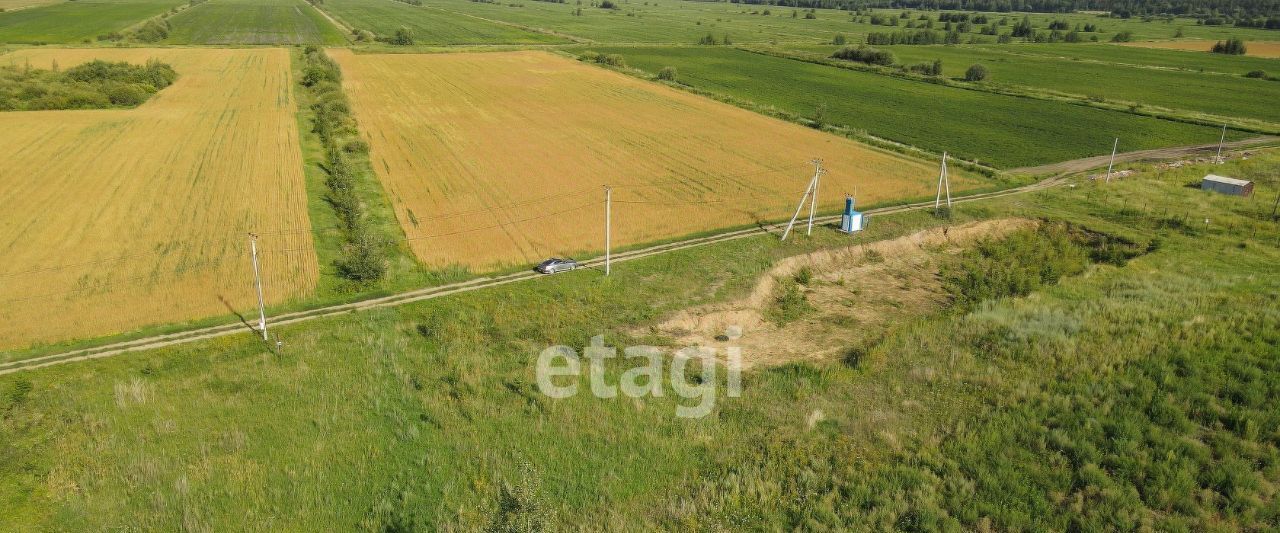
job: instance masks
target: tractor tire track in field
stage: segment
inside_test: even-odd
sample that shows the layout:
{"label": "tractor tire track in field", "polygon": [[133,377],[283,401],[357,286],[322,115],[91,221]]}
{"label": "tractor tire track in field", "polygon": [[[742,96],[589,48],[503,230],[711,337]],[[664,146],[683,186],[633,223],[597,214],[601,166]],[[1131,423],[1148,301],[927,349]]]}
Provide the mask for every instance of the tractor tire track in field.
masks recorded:
{"label": "tractor tire track in field", "polygon": [[[258,334],[241,322],[199,328],[14,361],[0,363],[0,376],[29,370],[70,363],[104,358],[127,353],[144,351],[236,334]],[[530,270],[497,276],[476,278],[471,280],[309,310],[280,314],[268,318],[269,327],[274,328],[352,312],[396,306],[535,279],[543,276]],[[612,255],[612,262],[624,262],[670,252],[766,234],[778,234],[786,224],[776,223],[656,245]],[[954,198],[952,203],[963,203],[1039,191],[1061,184],[1065,177],[1060,175],[1031,184],[1015,188]],[[867,215],[884,215],[928,208],[934,204],[928,201],[867,210]],[[605,261],[602,256],[581,262],[582,267],[590,268],[601,267]],[[826,223],[840,220],[838,215],[815,217],[815,222]]]}
{"label": "tractor tire track in field", "polygon": [[[1120,153],[1115,155],[1115,163],[1121,163],[1149,160],[1168,160],[1215,153],[1218,147],[1217,143],[1203,145],[1162,148]],[[1025,167],[1008,170],[1010,174],[1035,175],[1053,174],[1057,175],[1081,172],[1091,169],[1106,166],[1110,158],[1110,154],[1090,157],[1031,167]],[[1234,149],[1258,146],[1280,141],[1280,137],[1268,136],[1262,136],[1222,143],[1223,149]]]}

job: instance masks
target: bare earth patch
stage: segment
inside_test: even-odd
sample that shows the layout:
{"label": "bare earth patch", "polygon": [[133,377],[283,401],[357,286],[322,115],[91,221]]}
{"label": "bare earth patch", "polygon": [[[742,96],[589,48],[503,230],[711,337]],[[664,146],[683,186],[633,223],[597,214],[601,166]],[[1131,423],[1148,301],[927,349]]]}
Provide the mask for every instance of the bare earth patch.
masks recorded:
{"label": "bare earth patch", "polygon": [[[742,347],[743,367],[770,366],[796,361],[813,361],[846,358],[868,343],[879,339],[896,320],[922,315],[940,307],[948,301],[939,275],[940,259],[958,252],[979,239],[1004,236],[1016,230],[1033,227],[1036,222],[1024,219],[1000,219],[925,230],[903,237],[792,257],[778,263],[760,279],[748,297],[737,301],[684,310],[653,328],[651,332],[672,338],[676,346]],[[807,266],[812,278],[800,287],[812,311],[781,326],[768,318],[781,283],[788,283]]]}

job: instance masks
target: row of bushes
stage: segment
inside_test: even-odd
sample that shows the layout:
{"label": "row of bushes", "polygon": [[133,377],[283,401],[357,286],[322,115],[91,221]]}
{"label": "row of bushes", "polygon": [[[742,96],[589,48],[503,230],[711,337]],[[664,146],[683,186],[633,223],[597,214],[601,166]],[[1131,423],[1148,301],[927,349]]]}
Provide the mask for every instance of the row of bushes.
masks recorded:
{"label": "row of bushes", "polygon": [[[892,52],[862,45],[857,47],[851,46],[846,46],[838,50],[831,55],[832,58],[880,66],[892,66],[896,64],[896,58]],[[942,76],[942,60],[936,60],[931,63],[921,63],[908,66],[900,65],[899,69],[927,76]],[[988,68],[981,64],[974,64],[966,71],[965,80],[972,82],[983,81],[989,76]]]}
{"label": "row of bushes", "polygon": [[60,72],[55,62],[51,69],[33,69],[28,65],[20,68],[11,66],[0,67],[0,110],[8,111],[23,110],[100,109],[118,107],[134,107],[144,102],[157,92],[173,83],[177,77],[176,71],[168,64],[151,61],[141,66],[123,62],[113,63],[97,60]]}
{"label": "row of bushes", "polygon": [[324,148],[327,195],[326,199],[336,213],[344,239],[342,254],[336,264],[339,274],[346,279],[359,282],[374,281],[384,277],[387,269],[386,258],[389,242],[370,227],[356,189],[361,170],[352,157],[367,152],[369,145],[359,138],[355,121],[350,112],[350,105],[341,88],[341,72],[337,64],[317,46],[307,46],[303,53],[304,67],[300,83],[312,94],[313,130],[320,139]]}

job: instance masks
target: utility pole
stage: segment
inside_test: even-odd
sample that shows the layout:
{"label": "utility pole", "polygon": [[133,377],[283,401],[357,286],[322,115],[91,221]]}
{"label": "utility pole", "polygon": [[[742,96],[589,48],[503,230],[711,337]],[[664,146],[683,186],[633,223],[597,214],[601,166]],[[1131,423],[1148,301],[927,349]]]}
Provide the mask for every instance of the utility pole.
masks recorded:
{"label": "utility pole", "polygon": [[1107,172],[1106,179],[1106,183],[1110,182],[1115,157],[1118,146],[1118,138],[1115,139],[1113,146],[1113,150]]}
{"label": "utility pole", "polygon": [[1273,205],[1273,210],[1271,214],[1271,218],[1275,221],[1277,214],[1277,210],[1280,209],[1280,192],[1277,192],[1277,197],[1275,202]]}
{"label": "utility pole", "polygon": [[951,209],[952,202],[949,187],[949,175],[947,165],[947,160],[948,154],[944,151],[941,164],[937,195],[935,201],[935,213],[936,215],[941,204],[941,200],[945,186],[947,205],[948,209]]}
{"label": "utility pole", "polygon": [[265,311],[263,298],[262,287],[256,248],[256,241],[258,237],[255,233],[249,233],[251,244],[251,251],[253,268],[255,280],[255,285],[260,317],[259,322],[259,329],[262,335],[264,341],[268,340],[268,336],[266,326]]}
{"label": "utility pole", "polygon": [[605,194],[605,201],[606,205],[605,214],[605,273],[607,277],[610,273],[611,269],[611,187],[607,185],[604,186]]}
{"label": "utility pole", "polygon": [[[780,240],[785,241],[792,229],[796,220],[801,212],[806,202],[811,202],[816,189],[819,176],[824,172],[821,168],[821,161],[815,159],[814,162],[816,166],[815,174],[809,183],[795,212],[789,222]],[[812,221],[812,215],[811,213],[810,228]]]}
{"label": "utility pole", "polygon": [[816,201],[820,184],[820,176],[825,172],[821,167],[822,159],[815,159],[811,161],[815,166],[815,175],[813,179],[812,194],[810,198],[810,210],[807,230],[806,235],[811,235],[816,206]]}
{"label": "utility pole", "polygon": [[1224,123],[1222,130],[1222,133],[1220,137],[1220,140],[1217,151],[1217,155],[1215,159],[1216,163],[1222,163],[1222,151],[1227,127]]}

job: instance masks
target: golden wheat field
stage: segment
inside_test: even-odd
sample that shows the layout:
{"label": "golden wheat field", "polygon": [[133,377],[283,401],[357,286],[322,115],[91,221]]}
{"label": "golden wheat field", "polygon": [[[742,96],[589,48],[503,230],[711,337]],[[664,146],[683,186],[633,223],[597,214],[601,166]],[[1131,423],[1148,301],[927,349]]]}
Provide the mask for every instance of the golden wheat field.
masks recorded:
{"label": "golden wheat field", "polygon": [[[1163,41],[1122,43],[1122,45],[1146,48],[1168,49],[1209,52],[1217,41],[1201,40],[1191,41]],[[1270,41],[1246,41],[1246,55],[1267,58],[1280,58],[1280,42]]]}
{"label": "golden wheat field", "polygon": [[[820,156],[829,170],[820,189],[823,208],[839,207],[846,192],[857,192],[860,204],[933,194],[937,171],[932,163],[913,161],[831,135],[544,52],[515,52],[372,55],[334,49],[329,52],[340,64],[361,130],[369,139],[373,165],[386,187],[415,254],[429,265],[458,264],[479,269],[535,261],[550,255],[603,249],[603,184],[613,186],[613,244],[617,247],[787,216],[793,211],[813,172],[808,160]],[[953,190],[975,183],[957,176]]]}
{"label": "golden wheat field", "polygon": [[0,56],[0,63],[49,68],[55,61],[63,68],[96,58],[140,63],[154,58],[170,64],[180,73],[177,81],[138,108],[123,110],[0,112],[0,258],[0,349],[129,331],[147,325],[255,310],[247,231],[267,232],[260,244],[267,302],[279,302],[308,293],[316,283],[317,267],[310,236],[288,53],[282,49],[225,50],[169,49],[30,50]]}

